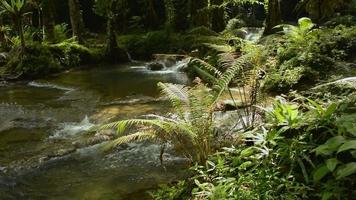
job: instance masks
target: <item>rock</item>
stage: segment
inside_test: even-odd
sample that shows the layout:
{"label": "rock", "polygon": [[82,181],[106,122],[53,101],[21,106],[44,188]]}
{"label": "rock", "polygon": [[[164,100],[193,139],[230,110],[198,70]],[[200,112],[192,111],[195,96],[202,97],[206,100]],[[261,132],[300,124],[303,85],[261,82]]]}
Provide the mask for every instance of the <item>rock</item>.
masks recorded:
{"label": "rock", "polygon": [[346,78],[332,82],[320,85],[313,88],[311,89],[319,89],[325,87],[336,85],[342,85],[351,87],[356,89],[356,77],[348,77],[350,78]]}
{"label": "rock", "polygon": [[0,65],[6,64],[8,59],[8,53],[6,52],[1,52],[0,55]]}
{"label": "rock", "polygon": [[221,110],[224,111],[231,111],[241,109],[249,106],[251,105],[245,105],[242,101],[236,100],[235,101],[231,100],[225,100],[221,102],[220,101],[221,106]]}
{"label": "rock", "polygon": [[163,64],[156,62],[154,63],[150,63],[148,66],[149,69],[153,71],[158,71],[164,69],[164,68]]}
{"label": "rock", "polygon": [[234,31],[235,36],[240,38],[245,39],[247,35],[248,34],[246,30],[239,29]]}

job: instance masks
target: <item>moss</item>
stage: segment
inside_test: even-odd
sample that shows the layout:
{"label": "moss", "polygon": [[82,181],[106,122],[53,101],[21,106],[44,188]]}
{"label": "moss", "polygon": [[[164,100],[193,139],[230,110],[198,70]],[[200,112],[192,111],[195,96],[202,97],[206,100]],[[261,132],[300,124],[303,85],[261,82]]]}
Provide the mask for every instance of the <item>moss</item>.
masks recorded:
{"label": "moss", "polygon": [[145,60],[150,59],[153,54],[165,53],[166,54],[173,53],[182,54],[186,54],[196,49],[201,50],[205,48],[203,44],[218,34],[204,27],[199,27],[188,31],[185,33],[177,33],[164,30],[149,32],[145,34],[140,34],[122,35],[118,37],[118,43],[122,48],[127,50],[131,55],[134,59]]}
{"label": "moss", "polygon": [[86,64],[95,63],[99,62],[103,56],[102,51],[98,49],[90,49],[73,41],[69,40],[67,40],[60,43],[52,45],[49,46],[49,48],[55,58],[59,61],[61,65],[68,67],[73,67]]}
{"label": "moss", "polygon": [[80,45],[73,41],[65,41],[58,44],[50,45],[46,45],[38,43],[34,43],[26,47],[25,52],[21,59],[20,51],[18,48],[14,49],[10,54],[10,58],[9,62],[5,65],[6,70],[6,74],[10,74],[13,76],[22,78],[27,79],[32,79],[42,77],[49,74],[59,72],[66,69],[76,67],[80,65],[96,63],[101,61],[102,55],[101,51],[96,49],[90,49],[81,45]]}
{"label": "moss", "polygon": [[14,76],[19,76],[26,79],[31,78],[37,78],[42,76],[48,74],[60,71],[62,68],[57,60],[53,58],[51,53],[48,48],[44,48],[43,46],[38,44],[34,44],[26,47],[25,53],[21,60],[20,49],[15,49],[10,53],[11,57],[9,61],[6,66],[6,73],[16,75]]}

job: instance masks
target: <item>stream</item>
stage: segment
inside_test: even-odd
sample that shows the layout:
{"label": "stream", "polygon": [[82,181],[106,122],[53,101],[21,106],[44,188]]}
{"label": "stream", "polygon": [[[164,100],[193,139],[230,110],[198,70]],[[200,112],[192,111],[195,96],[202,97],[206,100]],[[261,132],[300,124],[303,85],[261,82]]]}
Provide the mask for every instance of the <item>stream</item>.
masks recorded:
{"label": "stream", "polygon": [[14,83],[0,83],[0,199],[135,199],[150,199],[146,191],[156,187],[160,184],[171,182],[185,175],[184,168],[186,164],[184,159],[177,156],[172,152],[164,153],[165,163],[164,169],[159,162],[160,146],[145,142],[136,144],[132,143],[105,153],[101,151],[104,142],[81,144],[93,137],[88,132],[94,125],[151,114],[163,114],[169,112],[169,104],[160,97],[157,87],[158,81],[183,84],[189,84],[189,80],[186,74],[179,70],[184,63],[178,62],[172,66],[156,71],[150,71],[147,67],[147,63],[134,62],[125,65],[109,66],[99,66],[88,69],[70,71],[48,78],[30,82]]}

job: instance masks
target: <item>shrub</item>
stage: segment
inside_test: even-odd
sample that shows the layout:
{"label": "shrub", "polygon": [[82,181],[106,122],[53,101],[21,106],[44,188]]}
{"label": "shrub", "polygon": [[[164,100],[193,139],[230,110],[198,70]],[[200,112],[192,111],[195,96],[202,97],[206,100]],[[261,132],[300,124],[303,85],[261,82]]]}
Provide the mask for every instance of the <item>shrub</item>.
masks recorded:
{"label": "shrub", "polygon": [[[179,184],[188,190],[192,199],[274,199],[352,199],[356,194],[352,187],[355,183],[356,173],[356,147],[355,143],[356,139],[354,123],[356,123],[355,108],[349,105],[356,105],[356,96],[354,95],[339,103],[318,104],[314,101],[300,97],[290,102],[280,97],[274,102],[272,108],[266,109],[266,122],[261,128],[239,134],[242,142],[236,147],[226,148],[210,157],[204,165],[191,168],[196,174],[187,181]],[[171,190],[170,195],[181,194]],[[182,191],[181,187],[175,187],[175,191]],[[189,188],[189,182],[194,184],[193,188]]]}
{"label": "shrub", "polygon": [[38,44],[31,45],[27,45],[25,53],[21,59],[20,50],[16,48],[11,51],[11,57],[10,61],[6,64],[7,72],[11,74],[15,74],[24,78],[37,78],[47,74],[60,71],[62,67],[60,66],[59,62],[55,59],[53,57],[50,50],[45,46]]}
{"label": "shrub", "polygon": [[68,24],[64,23],[60,24],[55,25],[54,30],[54,42],[57,43],[58,43],[62,42],[67,39],[69,30],[68,29]]}
{"label": "shrub", "polygon": [[341,72],[336,67],[338,62],[345,62],[351,61],[355,55],[356,47],[356,27],[346,27],[341,25],[334,28],[317,29],[313,28],[312,22],[306,18],[300,19],[298,27],[287,25],[285,31],[288,37],[285,43],[278,48],[276,57],[278,61],[275,66],[269,69],[269,72],[265,82],[265,88],[270,91],[284,92],[290,89],[298,89],[303,88],[303,83],[309,85],[325,79],[331,74],[337,74]]}

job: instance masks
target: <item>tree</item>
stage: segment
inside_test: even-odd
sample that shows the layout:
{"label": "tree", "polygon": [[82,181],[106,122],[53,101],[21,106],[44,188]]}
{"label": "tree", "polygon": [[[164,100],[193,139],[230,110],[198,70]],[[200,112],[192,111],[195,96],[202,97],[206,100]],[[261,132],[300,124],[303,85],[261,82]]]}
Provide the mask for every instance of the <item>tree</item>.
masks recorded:
{"label": "tree", "polygon": [[23,22],[23,18],[26,13],[25,11],[26,5],[27,5],[25,0],[11,0],[10,2],[7,0],[0,0],[1,15],[2,13],[6,13],[9,14],[14,22],[14,25],[17,30],[19,36],[21,41],[21,52],[24,53],[26,45],[25,41],[23,28],[24,28]]}
{"label": "tree", "polygon": [[95,0],[95,3],[94,10],[98,15],[103,17],[106,18],[107,34],[107,38],[105,54],[108,59],[112,62],[122,61],[128,61],[128,58],[125,52],[121,49],[119,47],[117,43],[116,33],[115,28],[115,26],[117,23],[118,14],[120,11],[121,2],[126,0]]}
{"label": "tree", "polygon": [[44,34],[43,36],[43,40],[49,42],[53,42],[55,37],[54,29],[55,27],[55,4],[50,0],[42,0],[42,5],[41,3],[43,16],[42,18],[43,24],[43,30]]}
{"label": "tree", "polygon": [[189,22],[188,18],[189,12],[189,0],[166,0],[164,1],[165,5],[165,7],[167,18],[167,22],[166,20],[167,25],[174,29],[175,30],[185,30],[190,27],[189,26]]}
{"label": "tree", "polygon": [[146,25],[150,28],[157,28],[159,21],[158,16],[156,12],[154,1],[155,0],[146,0],[147,9],[147,13],[145,17],[146,19]]}
{"label": "tree", "polygon": [[209,1],[207,0],[192,0],[190,4],[191,12],[192,13],[190,13],[193,27],[198,26],[204,26],[209,27],[209,18],[208,11]]}
{"label": "tree", "polygon": [[274,33],[274,32],[273,28],[278,25],[281,24],[282,20],[280,6],[280,0],[268,0],[267,9],[267,14],[265,24],[264,36],[269,34]]}
{"label": "tree", "polygon": [[217,31],[215,32],[219,32],[223,30],[224,30],[225,26],[225,13],[224,8],[222,5],[224,1],[225,0],[211,0],[212,7],[211,26],[212,30]]}
{"label": "tree", "polygon": [[301,10],[305,9],[309,14],[312,20],[317,22],[321,22],[324,19],[333,15],[338,8],[339,8],[347,2],[346,0],[302,0],[297,6],[297,10]]}
{"label": "tree", "polygon": [[72,30],[72,34],[76,39],[79,43],[83,43],[84,24],[83,21],[82,12],[80,8],[80,4],[79,0],[68,0],[69,10],[70,19],[71,23]]}

